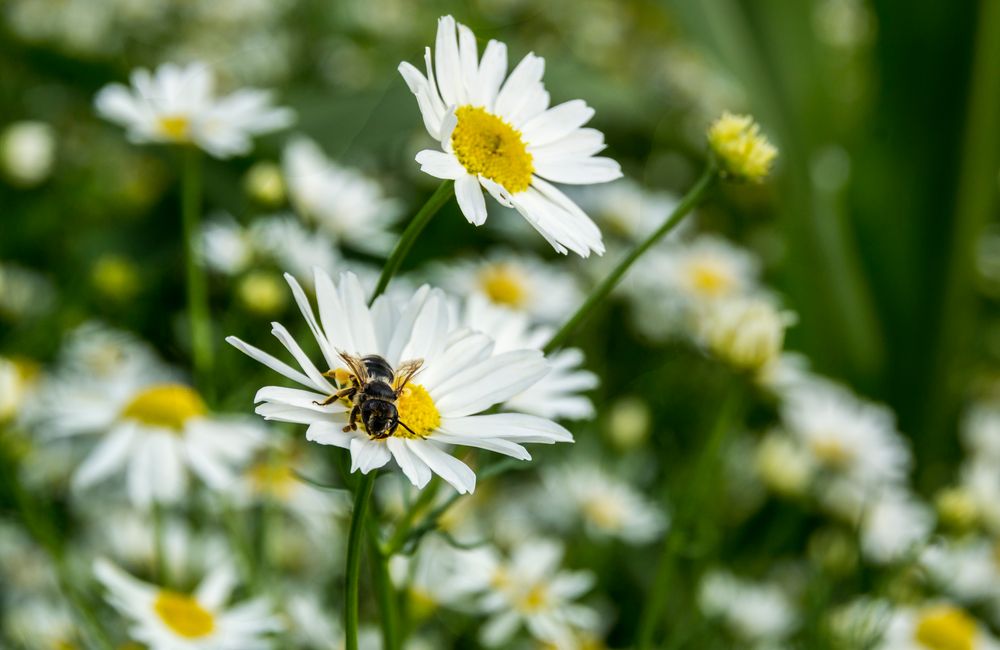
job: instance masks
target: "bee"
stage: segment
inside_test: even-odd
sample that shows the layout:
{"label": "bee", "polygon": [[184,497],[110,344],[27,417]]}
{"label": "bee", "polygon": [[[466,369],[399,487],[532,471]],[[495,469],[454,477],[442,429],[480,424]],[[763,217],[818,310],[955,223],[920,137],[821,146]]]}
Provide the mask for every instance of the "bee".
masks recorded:
{"label": "bee", "polygon": [[[396,370],[380,355],[369,355],[357,357],[338,350],[339,355],[351,372],[350,385],[331,395],[319,405],[327,405],[341,399],[347,399],[352,405],[348,425],[344,427],[343,432],[356,431],[359,418],[371,439],[384,439],[393,435],[399,426],[416,435],[406,424],[400,421],[396,403],[408,383],[424,364],[422,358],[403,362]],[[333,377],[335,371],[328,371],[324,376]]]}

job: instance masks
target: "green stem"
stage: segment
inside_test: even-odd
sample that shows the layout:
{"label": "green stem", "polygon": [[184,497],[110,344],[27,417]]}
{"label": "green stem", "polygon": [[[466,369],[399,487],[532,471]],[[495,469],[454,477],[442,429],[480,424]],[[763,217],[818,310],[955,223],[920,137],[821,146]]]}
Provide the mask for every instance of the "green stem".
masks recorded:
{"label": "green stem", "polygon": [[664,223],[644,241],[635,247],[590,294],[586,300],[578,309],[551,338],[544,348],[544,353],[551,353],[562,345],[571,333],[577,328],[617,285],[631,266],[646,252],[682,221],[685,216],[702,201],[718,176],[717,171],[713,164],[709,163],[699,180],[682,199]]}
{"label": "green stem", "polygon": [[370,542],[369,550],[375,588],[379,606],[383,644],[383,650],[398,650],[401,646],[401,641],[398,620],[398,610],[397,595],[389,574],[388,565],[389,556],[384,553],[380,544],[378,530],[374,521],[369,517],[368,524]]}
{"label": "green stem", "polygon": [[397,273],[401,265],[420,234],[439,210],[454,195],[454,182],[449,180],[442,183],[409,223],[385,263],[370,301],[372,301],[384,292],[393,276]]}
{"label": "green stem", "polygon": [[713,475],[710,467],[718,461],[724,441],[732,427],[734,417],[739,409],[740,388],[729,388],[709,437],[694,466],[693,477],[685,482],[694,487],[681,502],[686,506],[683,512],[678,513],[664,541],[653,585],[640,618],[636,646],[636,650],[649,650],[654,646],[653,641],[666,608],[674,577],[678,557],[686,539],[704,532],[710,521],[705,509],[712,492],[717,486],[708,478]]}
{"label": "green stem", "polygon": [[357,486],[348,539],[346,566],[345,601],[345,650],[358,650],[358,624],[360,564],[364,531],[364,523],[378,470],[374,470],[362,477]]}
{"label": "green stem", "polygon": [[386,545],[385,550],[386,555],[390,557],[398,552],[403,546],[409,535],[417,516],[428,506],[432,503],[437,494],[441,482],[435,477],[421,492],[417,499],[407,511],[396,526],[390,539]]}
{"label": "green stem", "polygon": [[183,152],[182,195],[182,230],[184,242],[189,323],[195,376],[200,389],[204,391],[208,384],[213,362],[213,350],[206,279],[203,266],[196,253],[200,234],[201,191],[201,177],[200,152],[194,147],[189,147]]}

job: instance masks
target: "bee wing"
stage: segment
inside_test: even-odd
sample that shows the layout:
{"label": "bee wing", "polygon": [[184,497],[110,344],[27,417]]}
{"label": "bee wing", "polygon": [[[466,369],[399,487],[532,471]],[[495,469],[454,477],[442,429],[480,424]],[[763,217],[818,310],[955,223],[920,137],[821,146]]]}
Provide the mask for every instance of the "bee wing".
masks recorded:
{"label": "bee wing", "polygon": [[394,385],[397,392],[401,391],[406,385],[421,368],[423,364],[423,359],[415,359],[401,363],[399,367],[395,370],[395,376]]}
{"label": "bee wing", "polygon": [[362,384],[368,381],[368,375],[366,366],[361,358],[338,350],[338,354],[347,366],[350,371],[354,376],[358,384]]}

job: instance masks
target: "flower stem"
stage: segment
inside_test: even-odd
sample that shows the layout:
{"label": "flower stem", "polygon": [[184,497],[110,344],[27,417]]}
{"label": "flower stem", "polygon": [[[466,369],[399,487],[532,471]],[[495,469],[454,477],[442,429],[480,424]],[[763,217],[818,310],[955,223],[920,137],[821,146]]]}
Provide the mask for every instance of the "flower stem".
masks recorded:
{"label": "flower stem", "polygon": [[644,241],[635,247],[590,294],[586,300],[552,337],[544,348],[544,353],[551,353],[562,345],[568,337],[590,314],[594,309],[617,285],[631,266],[648,250],[679,224],[688,213],[702,201],[718,176],[717,170],[713,164],[709,163],[702,175],[696,183],[682,199],[664,223]]}
{"label": "flower stem", "polygon": [[362,477],[357,487],[349,532],[346,565],[345,600],[345,633],[346,637],[345,650],[358,650],[358,628],[360,564],[364,531],[364,523],[378,470],[374,470]]}
{"label": "flower stem", "polygon": [[212,368],[213,354],[206,279],[203,267],[196,252],[200,225],[201,199],[201,163],[199,150],[194,147],[188,147],[183,151],[182,176],[182,231],[184,242],[189,323],[195,376],[200,390],[205,391]]}
{"label": "flower stem", "polygon": [[374,584],[379,607],[383,644],[383,650],[398,650],[401,645],[398,617],[397,595],[389,573],[388,564],[389,556],[384,553],[380,543],[378,529],[375,522],[369,517],[368,524],[370,542],[369,549]]}
{"label": "flower stem", "polygon": [[418,237],[433,217],[440,209],[454,194],[454,181],[447,180],[442,183],[409,223],[399,239],[382,269],[377,285],[371,297],[371,302],[384,292],[393,276],[397,273],[401,265]]}

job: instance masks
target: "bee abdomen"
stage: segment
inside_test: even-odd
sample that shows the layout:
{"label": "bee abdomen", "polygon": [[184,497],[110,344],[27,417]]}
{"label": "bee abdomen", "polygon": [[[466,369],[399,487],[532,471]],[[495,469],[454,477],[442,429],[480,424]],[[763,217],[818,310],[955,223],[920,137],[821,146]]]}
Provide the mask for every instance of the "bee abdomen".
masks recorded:
{"label": "bee abdomen", "polygon": [[393,369],[385,359],[378,355],[369,355],[362,358],[364,364],[370,378],[374,380],[381,380],[391,384],[394,377],[394,373]]}
{"label": "bee abdomen", "polygon": [[396,394],[391,385],[385,381],[378,380],[367,383],[363,391],[364,396],[370,399],[377,399],[390,402],[394,402]]}

